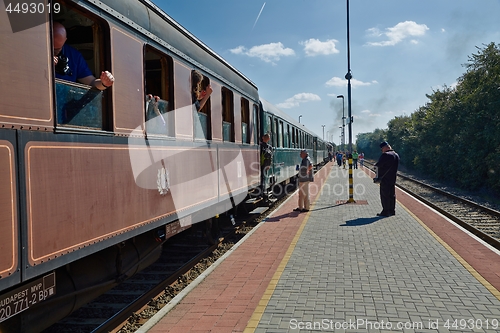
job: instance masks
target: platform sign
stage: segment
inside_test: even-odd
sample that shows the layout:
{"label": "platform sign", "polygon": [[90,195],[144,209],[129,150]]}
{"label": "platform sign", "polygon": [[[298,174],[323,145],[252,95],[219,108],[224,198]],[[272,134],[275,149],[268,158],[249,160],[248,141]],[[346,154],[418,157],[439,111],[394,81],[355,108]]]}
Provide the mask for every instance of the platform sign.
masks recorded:
{"label": "platform sign", "polygon": [[56,291],[55,271],[45,276],[25,285],[0,296],[0,323],[55,295]]}

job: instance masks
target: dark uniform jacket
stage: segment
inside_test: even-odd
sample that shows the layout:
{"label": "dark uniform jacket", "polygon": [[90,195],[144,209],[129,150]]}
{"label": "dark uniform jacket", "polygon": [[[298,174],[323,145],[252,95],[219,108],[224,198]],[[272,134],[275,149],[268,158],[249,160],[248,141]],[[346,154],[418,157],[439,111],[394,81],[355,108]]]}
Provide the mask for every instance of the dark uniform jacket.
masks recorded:
{"label": "dark uniform jacket", "polygon": [[396,177],[400,158],[398,154],[393,150],[389,150],[382,154],[379,159],[377,163],[374,165],[378,167],[378,176],[382,183],[392,184],[396,184]]}

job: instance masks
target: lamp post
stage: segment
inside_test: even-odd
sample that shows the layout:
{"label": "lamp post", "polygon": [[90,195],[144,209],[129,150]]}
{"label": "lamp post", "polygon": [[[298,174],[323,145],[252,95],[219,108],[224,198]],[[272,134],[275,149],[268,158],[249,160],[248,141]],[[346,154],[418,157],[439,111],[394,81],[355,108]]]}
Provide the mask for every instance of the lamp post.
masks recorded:
{"label": "lamp post", "polygon": [[348,81],[348,115],[349,123],[348,121],[349,137],[349,195],[349,199],[346,203],[355,203],[353,196],[353,178],[352,171],[353,173],[352,164],[352,123],[351,100],[351,80],[352,76],[350,64],[350,44],[349,21],[349,0],[346,0],[347,14],[347,57],[348,63],[347,65],[348,69],[347,73],[345,77]]}
{"label": "lamp post", "polygon": [[342,143],[343,141],[343,127],[341,126],[339,126],[340,130],[340,140],[339,147],[340,145],[340,150],[343,151]]}
{"label": "lamp post", "polygon": [[302,115],[299,115],[299,122],[300,124],[301,120]]}
{"label": "lamp post", "polygon": [[325,125],[321,125],[323,128],[323,142],[325,138],[324,137],[324,133]]}
{"label": "lamp post", "polygon": [[343,108],[342,125],[342,137],[343,139],[341,144],[343,145],[342,149],[345,149],[345,114],[345,109],[344,96],[342,95],[338,95],[337,98],[342,98]]}

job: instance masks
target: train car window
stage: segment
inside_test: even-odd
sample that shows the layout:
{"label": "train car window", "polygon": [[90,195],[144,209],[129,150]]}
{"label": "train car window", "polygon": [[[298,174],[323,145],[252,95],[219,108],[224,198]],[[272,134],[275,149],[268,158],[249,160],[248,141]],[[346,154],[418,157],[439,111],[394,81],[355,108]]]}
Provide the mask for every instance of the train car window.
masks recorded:
{"label": "train car window", "polygon": [[253,106],[252,131],[252,133],[254,140],[254,144],[259,144],[259,139],[258,137],[259,129],[257,125],[259,123],[258,120],[258,107],[255,103]]}
{"label": "train car window", "polygon": [[234,110],[233,93],[228,89],[222,86],[222,105],[223,109],[222,115],[223,117],[222,121],[223,131],[223,141],[233,142],[235,141],[234,136]]}
{"label": "train car window", "polygon": [[200,139],[211,140],[211,97],[210,99],[211,92],[207,93],[207,89],[211,89],[210,84],[210,79],[197,70],[193,70],[191,73],[192,101],[196,108],[196,113],[194,119],[194,130],[195,138]]}
{"label": "train car window", "polygon": [[268,133],[268,134],[272,135],[273,131],[272,130],[272,120],[271,116],[267,116],[267,121],[265,131],[264,133]]}
{"label": "train car window", "polygon": [[95,83],[91,86],[93,79],[100,77],[101,71],[110,70],[109,53],[109,27],[105,21],[73,3],[60,1],[61,10],[53,15],[53,29],[54,33],[51,37],[55,65],[54,66],[57,127],[65,126],[104,130],[110,128],[108,120],[112,115],[105,110],[110,110],[110,93],[99,83]]}
{"label": "train car window", "polygon": [[278,147],[279,142],[278,137],[278,119],[275,118],[273,124],[273,136],[272,134],[273,141],[273,145],[274,147]]}
{"label": "train car window", "polygon": [[241,115],[242,137],[242,142],[245,143],[250,143],[250,135],[249,131],[250,125],[249,127],[250,122],[249,121],[250,117],[249,102],[246,98],[241,98]]}
{"label": "train car window", "polygon": [[285,135],[285,147],[290,148],[291,146],[291,139],[290,126],[291,125],[287,124]]}
{"label": "train car window", "polygon": [[280,147],[284,147],[284,139],[283,141],[284,134],[283,132],[284,128],[283,123],[282,121],[279,121],[278,134],[278,146]]}
{"label": "train car window", "polygon": [[298,135],[299,131],[298,129],[294,127],[293,130],[293,148],[298,148],[299,146],[299,140]]}
{"label": "train car window", "polygon": [[156,50],[150,46],[146,46],[144,60],[145,58],[145,90],[146,94],[145,99],[146,105],[145,109],[146,129],[147,134],[173,136],[172,129],[174,124],[168,124],[167,112],[173,109],[172,100],[173,87],[172,82],[173,72],[172,68],[173,64],[171,57],[167,56]]}

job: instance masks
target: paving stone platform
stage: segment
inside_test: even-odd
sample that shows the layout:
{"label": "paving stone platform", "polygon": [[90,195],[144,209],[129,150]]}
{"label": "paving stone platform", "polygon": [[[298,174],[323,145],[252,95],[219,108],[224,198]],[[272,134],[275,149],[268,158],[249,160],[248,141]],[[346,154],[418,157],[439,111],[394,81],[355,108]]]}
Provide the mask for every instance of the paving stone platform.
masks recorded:
{"label": "paving stone platform", "polygon": [[[139,332],[216,332],[452,332],[500,332],[500,295],[497,289],[484,279],[435,233],[420,220],[428,214],[436,214],[430,210],[419,218],[398,201],[395,216],[383,218],[375,216],[381,209],[378,187],[362,169],[353,170],[355,203],[344,203],[348,195],[348,171],[329,163],[318,175],[310,190],[315,201],[308,213],[292,213],[297,199],[292,197],[222,263],[170,311]],[[491,261],[490,267],[496,267],[500,257],[489,249],[483,260]],[[476,241],[467,236],[461,247],[466,247]],[[490,274],[500,276],[500,269]]]}

